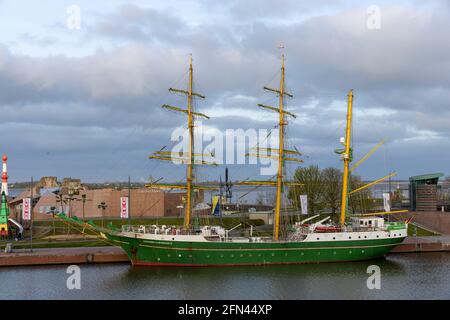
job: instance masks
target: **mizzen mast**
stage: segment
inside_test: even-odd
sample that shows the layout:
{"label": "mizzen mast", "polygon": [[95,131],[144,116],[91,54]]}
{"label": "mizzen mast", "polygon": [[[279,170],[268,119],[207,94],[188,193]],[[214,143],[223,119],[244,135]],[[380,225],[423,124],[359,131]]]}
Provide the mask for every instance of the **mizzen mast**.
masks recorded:
{"label": "mizzen mast", "polygon": [[[341,155],[344,162],[344,169],[342,183],[342,191],[340,220],[339,221],[341,226],[345,226],[346,217],[348,209],[349,196],[366,189],[376,184],[396,175],[397,173],[393,172],[379,179],[352,190],[350,190],[350,175],[357,167],[371,156],[379,147],[385,143],[383,139],[350,169],[350,164],[353,159],[353,150],[351,144],[351,135],[353,111],[353,89],[348,92],[347,113],[346,136],[342,139],[341,143],[344,147],[344,149],[338,149],[334,151]],[[390,214],[407,212],[407,210],[395,210],[397,211],[392,211],[380,213],[361,214],[356,216],[370,216],[382,214]]]}
{"label": "mizzen mast", "polygon": [[349,183],[348,185],[349,177],[349,165],[352,160],[351,137],[352,112],[353,98],[353,90],[350,90],[348,94],[347,122],[346,133],[345,141],[341,141],[345,148],[344,152],[342,154],[342,158],[344,162],[344,167],[342,189],[341,207],[340,224],[343,226],[345,223],[346,216],[346,212],[348,207],[348,191]]}

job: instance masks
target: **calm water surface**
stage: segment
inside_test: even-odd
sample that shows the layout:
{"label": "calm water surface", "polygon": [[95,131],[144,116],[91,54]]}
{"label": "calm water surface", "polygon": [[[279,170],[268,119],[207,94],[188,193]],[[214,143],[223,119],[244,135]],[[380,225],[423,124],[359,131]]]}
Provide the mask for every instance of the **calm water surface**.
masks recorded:
{"label": "calm water surface", "polygon": [[[81,265],[81,290],[70,290],[66,288],[67,266],[53,266],[0,268],[0,299],[450,299],[450,253],[426,253],[416,254],[390,255],[385,259],[362,262],[304,265],[240,267],[190,268],[138,268],[125,264]],[[365,272],[372,263],[381,267],[381,290],[369,290],[365,284],[369,275]]]}

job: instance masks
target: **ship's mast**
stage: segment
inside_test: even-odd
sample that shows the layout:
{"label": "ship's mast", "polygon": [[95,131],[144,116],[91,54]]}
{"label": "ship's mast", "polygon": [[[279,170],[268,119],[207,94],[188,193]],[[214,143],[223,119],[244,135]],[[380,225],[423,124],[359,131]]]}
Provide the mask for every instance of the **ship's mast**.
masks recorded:
{"label": "ship's mast", "polygon": [[[295,115],[285,110],[284,101],[284,96],[293,97],[292,94],[285,91],[285,58],[283,53],[282,57],[280,85],[278,89],[264,87],[264,89],[273,93],[278,94],[279,98],[279,103],[278,107],[274,107],[261,104],[258,104],[259,107],[279,113],[278,125],[279,129],[279,148],[263,148],[259,147],[255,148],[257,152],[254,154],[249,153],[248,156],[253,156],[270,158],[278,161],[278,168],[276,177],[276,181],[243,181],[238,184],[247,185],[263,185],[276,187],[276,200],[274,216],[274,227],[273,236],[274,240],[279,240],[281,212],[281,204],[283,185],[294,186],[301,186],[301,183],[289,182],[284,181],[284,176],[283,174],[285,161],[303,162],[302,160],[294,157],[302,154],[296,150],[289,150],[285,149],[285,143],[284,139],[285,133],[284,127],[288,124],[285,118],[286,115],[296,118]],[[271,154],[275,152],[275,156]]]}
{"label": "ship's mast", "polygon": [[194,152],[194,124],[192,112],[193,75],[192,57],[190,56],[189,78],[188,101],[188,118],[189,140],[189,149],[187,171],[187,200],[184,221],[184,227],[188,228],[190,224],[191,213],[192,207],[192,192],[193,170],[194,160],[193,156]]}
{"label": "ship's mast", "polygon": [[[350,191],[349,185],[350,175],[358,166],[370,157],[385,141],[382,140],[354,165],[350,169],[350,164],[353,159],[353,150],[351,145],[353,100],[353,90],[350,90],[348,94],[347,118],[346,133],[345,140],[340,142],[344,145],[344,149],[336,149],[335,152],[342,155],[342,158],[344,162],[344,169],[342,183],[342,191],[341,206],[340,223],[341,227],[345,225],[346,217],[348,210],[348,202],[349,196],[358,192],[366,189],[376,184],[397,175],[394,171],[384,177],[359,187]],[[397,211],[383,212],[378,212],[366,214],[360,214],[357,216],[371,216],[383,214],[391,214],[407,212],[409,210],[395,210]]]}
{"label": "ship's mast", "polygon": [[345,224],[346,214],[348,206],[348,196],[349,166],[352,158],[351,151],[351,134],[352,114],[353,94],[353,90],[350,90],[348,94],[347,120],[346,135],[344,143],[345,150],[342,155],[344,163],[344,167],[342,188],[341,211],[340,219],[340,223],[342,226]]}
{"label": "ship's mast", "polygon": [[284,159],[284,155],[283,151],[284,147],[284,128],[285,122],[283,110],[283,106],[285,74],[284,58],[284,54],[282,54],[282,59],[281,74],[279,92],[279,142],[278,165],[277,180],[276,203],[274,221],[274,240],[278,240],[279,238],[280,221],[281,201],[282,191],[283,177]]}
{"label": "ship's mast", "polygon": [[[187,198],[186,202],[184,220],[184,228],[190,229],[193,204],[193,191],[202,189],[207,190],[214,190],[216,189],[203,186],[198,186],[194,185],[194,166],[197,164],[203,165],[210,164],[216,165],[214,163],[203,160],[204,157],[211,157],[211,155],[194,153],[194,148],[195,144],[194,137],[195,117],[202,117],[208,119],[210,118],[206,114],[193,111],[193,100],[194,96],[203,99],[206,97],[193,91],[193,69],[192,56],[190,56],[189,63],[189,77],[188,90],[169,88],[169,91],[173,93],[183,94],[187,96],[187,108],[185,109],[164,104],[162,107],[174,111],[180,112],[186,114],[188,118],[189,142],[187,152],[181,152],[163,151],[164,148],[153,153],[149,158],[170,161],[176,161],[187,165],[187,173],[186,184],[182,185],[174,184],[161,184],[151,182],[145,186],[149,188],[170,189],[185,189]],[[202,159],[198,160],[194,157],[201,155]]]}

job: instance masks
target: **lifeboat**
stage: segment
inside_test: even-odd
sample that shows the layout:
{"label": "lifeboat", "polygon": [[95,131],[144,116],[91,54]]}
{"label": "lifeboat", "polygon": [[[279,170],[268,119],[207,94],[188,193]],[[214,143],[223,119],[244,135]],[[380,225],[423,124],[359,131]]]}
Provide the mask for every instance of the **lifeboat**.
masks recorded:
{"label": "lifeboat", "polygon": [[314,232],[320,232],[324,233],[333,232],[339,232],[341,231],[341,227],[339,226],[317,226],[314,230]]}

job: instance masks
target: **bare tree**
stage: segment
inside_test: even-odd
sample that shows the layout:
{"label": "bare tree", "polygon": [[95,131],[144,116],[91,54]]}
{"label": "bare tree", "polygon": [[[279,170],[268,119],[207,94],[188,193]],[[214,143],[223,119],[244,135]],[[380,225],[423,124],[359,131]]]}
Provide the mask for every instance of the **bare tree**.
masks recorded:
{"label": "bare tree", "polygon": [[323,200],[324,186],[322,175],[320,170],[318,166],[310,166],[305,168],[301,167],[296,170],[293,178],[294,182],[304,184],[300,186],[293,186],[289,189],[288,196],[292,203],[294,207],[298,208],[300,207],[300,203],[299,196],[305,194],[308,198],[308,209],[309,213],[314,214],[320,213],[324,209],[325,205]]}
{"label": "bare tree", "polygon": [[[354,214],[367,212],[374,208],[376,204],[375,203],[369,188],[357,192],[349,196],[349,208],[352,212]],[[350,186],[351,190],[355,190],[365,185],[362,181],[360,176],[356,175],[350,175]]]}
{"label": "bare tree", "polygon": [[341,191],[342,172],[336,168],[330,167],[322,170],[321,174],[323,181],[324,186],[323,195],[323,200],[327,209],[330,209],[333,216],[334,216],[340,207],[341,199],[341,195],[342,189]]}

